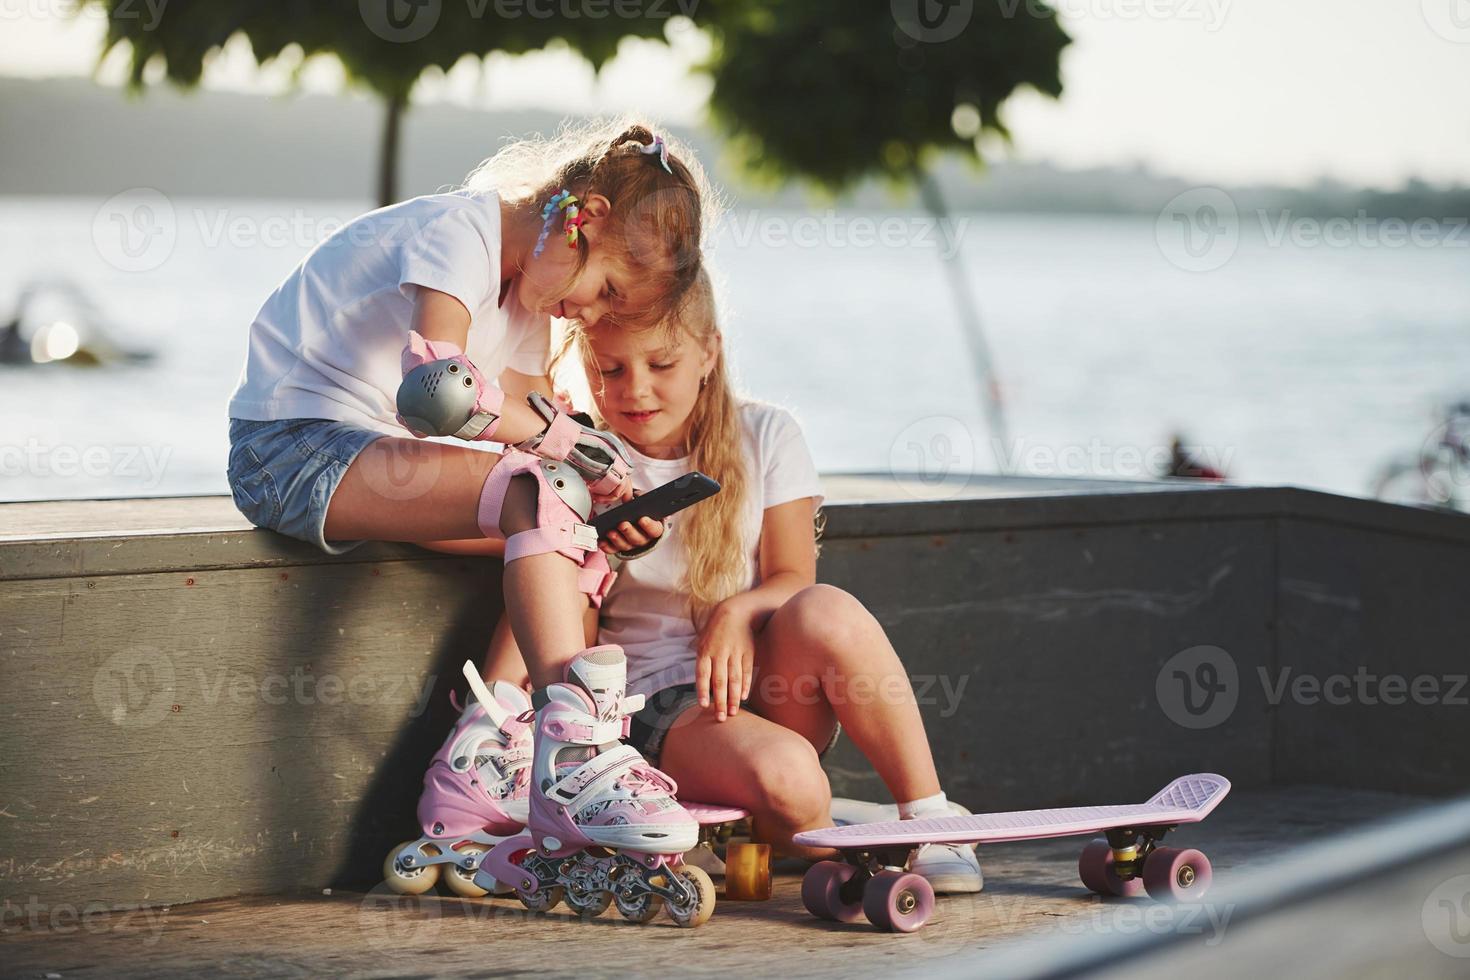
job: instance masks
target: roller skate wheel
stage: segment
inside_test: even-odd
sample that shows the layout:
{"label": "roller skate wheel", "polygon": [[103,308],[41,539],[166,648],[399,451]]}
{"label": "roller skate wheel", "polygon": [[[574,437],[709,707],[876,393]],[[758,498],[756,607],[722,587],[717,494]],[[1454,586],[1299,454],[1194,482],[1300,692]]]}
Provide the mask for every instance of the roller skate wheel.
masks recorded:
{"label": "roller skate wheel", "polygon": [[[480,864],[480,860],[488,849],[478,843],[464,843],[454,849],[459,858],[456,862],[448,865],[444,881],[449,890],[460,897],[469,898],[479,898],[489,894],[488,890],[475,882],[476,873]],[[470,867],[466,868],[463,863],[466,858],[476,858],[470,862]]]}
{"label": "roller skate wheel", "polygon": [[934,892],[928,881],[921,876],[912,873],[886,870],[874,876],[864,888],[862,907],[867,919],[879,929],[898,932],[914,932],[926,923],[934,908]]}
{"label": "roller skate wheel", "polygon": [[1148,895],[1157,901],[1199,901],[1210,886],[1212,879],[1212,867],[1207,857],[1198,850],[1160,847],[1153,850],[1146,859],[1142,879]]}
{"label": "roller skate wheel", "polygon": [[681,866],[674,872],[695,890],[695,898],[692,904],[687,906],[664,902],[671,918],[679,927],[692,928],[704,924],[712,915],[716,902],[716,892],[712,880],[703,869],[691,866]]}
{"label": "roller skate wheel", "polygon": [[612,904],[613,897],[610,893],[602,891],[596,891],[580,897],[575,896],[571,889],[566,889],[563,898],[563,903],[574,914],[585,917],[595,917],[600,915]]}
{"label": "roller skate wheel", "polygon": [[560,886],[541,887],[533,892],[517,889],[517,896],[520,901],[528,910],[539,913],[547,913],[564,899],[564,889]]}
{"label": "roller skate wheel", "polygon": [[438,864],[423,864],[409,868],[400,867],[400,857],[405,854],[414,854],[415,841],[404,841],[391,850],[384,861],[383,872],[385,882],[391,890],[399,894],[414,895],[423,894],[431,890],[439,877],[440,871]]}
{"label": "roller skate wheel", "polygon": [[1086,846],[1079,858],[1078,866],[1079,876],[1085,887],[1097,894],[1124,897],[1136,897],[1144,894],[1145,884],[1140,878],[1123,879],[1115,871],[1111,847],[1104,838],[1096,838]]}
{"label": "roller skate wheel", "polygon": [[643,892],[635,896],[625,896],[621,894],[614,896],[614,903],[619,915],[629,921],[637,923],[645,923],[657,916],[660,906],[657,898],[653,893]]}
{"label": "roller skate wheel", "polygon": [[846,902],[841,895],[841,889],[857,872],[857,868],[848,863],[828,860],[817,863],[806,872],[802,882],[802,900],[805,907],[810,913],[818,918],[842,922],[855,922],[863,915],[862,902]]}
{"label": "roller skate wheel", "polygon": [[725,865],[725,898],[733,900],[749,900],[762,901],[770,899],[772,892],[770,869],[770,844],[731,841],[727,846]]}

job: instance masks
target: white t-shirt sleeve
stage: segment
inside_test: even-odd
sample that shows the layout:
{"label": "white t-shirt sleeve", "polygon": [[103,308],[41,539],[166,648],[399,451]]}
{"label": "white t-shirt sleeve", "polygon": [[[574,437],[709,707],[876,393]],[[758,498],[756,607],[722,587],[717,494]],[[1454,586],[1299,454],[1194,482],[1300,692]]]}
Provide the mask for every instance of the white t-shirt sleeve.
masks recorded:
{"label": "white t-shirt sleeve", "polygon": [[464,209],[455,207],[446,211],[419,229],[405,230],[408,237],[400,252],[399,290],[411,301],[415,300],[416,287],[427,287],[447,294],[459,300],[472,315],[484,305],[496,283],[491,271],[500,269],[499,242],[487,242],[483,229],[476,226]]}
{"label": "white t-shirt sleeve", "polygon": [[765,461],[763,480],[763,507],[768,508],[806,497],[813,497],[815,506],[820,506],[824,498],[816,467],[799,425],[791,414],[783,409],[772,408],[762,434],[765,444],[762,455]]}

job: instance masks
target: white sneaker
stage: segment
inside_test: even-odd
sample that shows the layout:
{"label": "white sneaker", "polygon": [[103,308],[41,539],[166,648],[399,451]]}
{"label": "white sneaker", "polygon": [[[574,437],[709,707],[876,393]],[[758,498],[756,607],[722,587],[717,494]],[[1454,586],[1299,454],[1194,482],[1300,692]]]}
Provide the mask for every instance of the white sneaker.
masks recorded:
{"label": "white sneaker", "polygon": [[[983,874],[980,868],[974,845],[925,844],[920,846],[910,864],[910,870],[928,880],[936,893],[973,893],[983,890]],[[834,823],[838,826],[899,820],[897,804],[888,804],[834,797],[831,811]],[[968,816],[971,812],[959,804],[950,801],[949,808],[955,815]]]}
{"label": "white sneaker", "polygon": [[846,798],[834,797],[831,802],[831,815],[835,825],[839,827],[857,824],[899,820],[897,805],[858,800]]}
{"label": "white sneaker", "polygon": [[936,893],[967,893],[980,892],[984,886],[983,876],[973,845],[922,844],[910,862],[909,871],[926,878]]}

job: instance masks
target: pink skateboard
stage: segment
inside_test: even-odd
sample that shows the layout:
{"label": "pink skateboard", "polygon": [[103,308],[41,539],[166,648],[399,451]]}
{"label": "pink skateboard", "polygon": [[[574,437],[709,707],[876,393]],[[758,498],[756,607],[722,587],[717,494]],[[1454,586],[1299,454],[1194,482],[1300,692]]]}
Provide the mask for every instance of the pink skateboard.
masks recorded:
{"label": "pink skateboard", "polygon": [[819,862],[807,872],[802,885],[803,904],[818,918],[848,922],[863,916],[880,929],[910,932],[922,927],[933,910],[934,894],[927,880],[906,870],[915,848],[927,843],[982,844],[1104,833],[1085,847],[1078,862],[1082,883],[1094,893],[1132,897],[1145,893],[1158,900],[1200,900],[1213,878],[1210,862],[1201,851],[1158,846],[1165,834],[1180,824],[1201,822],[1229,792],[1230,781],[1216,774],[1195,774],[1176,779],[1143,804],[1046,809],[852,825],[797,834],[793,842],[803,846],[839,849],[844,860]]}

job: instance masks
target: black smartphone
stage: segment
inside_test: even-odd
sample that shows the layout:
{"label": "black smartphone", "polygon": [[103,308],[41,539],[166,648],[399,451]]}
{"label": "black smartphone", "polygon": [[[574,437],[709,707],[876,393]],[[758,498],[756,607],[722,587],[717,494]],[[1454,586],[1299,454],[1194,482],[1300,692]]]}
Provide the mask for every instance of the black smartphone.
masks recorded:
{"label": "black smartphone", "polygon": [[599,539],[604,538],[623,522],[628,521],[636,528],[641,517],[647,516],[659,521],[719,492],[721,488],[718,482],[697,471],[693,471],[603,513],[592,516],[591,523],[596,529]]}

